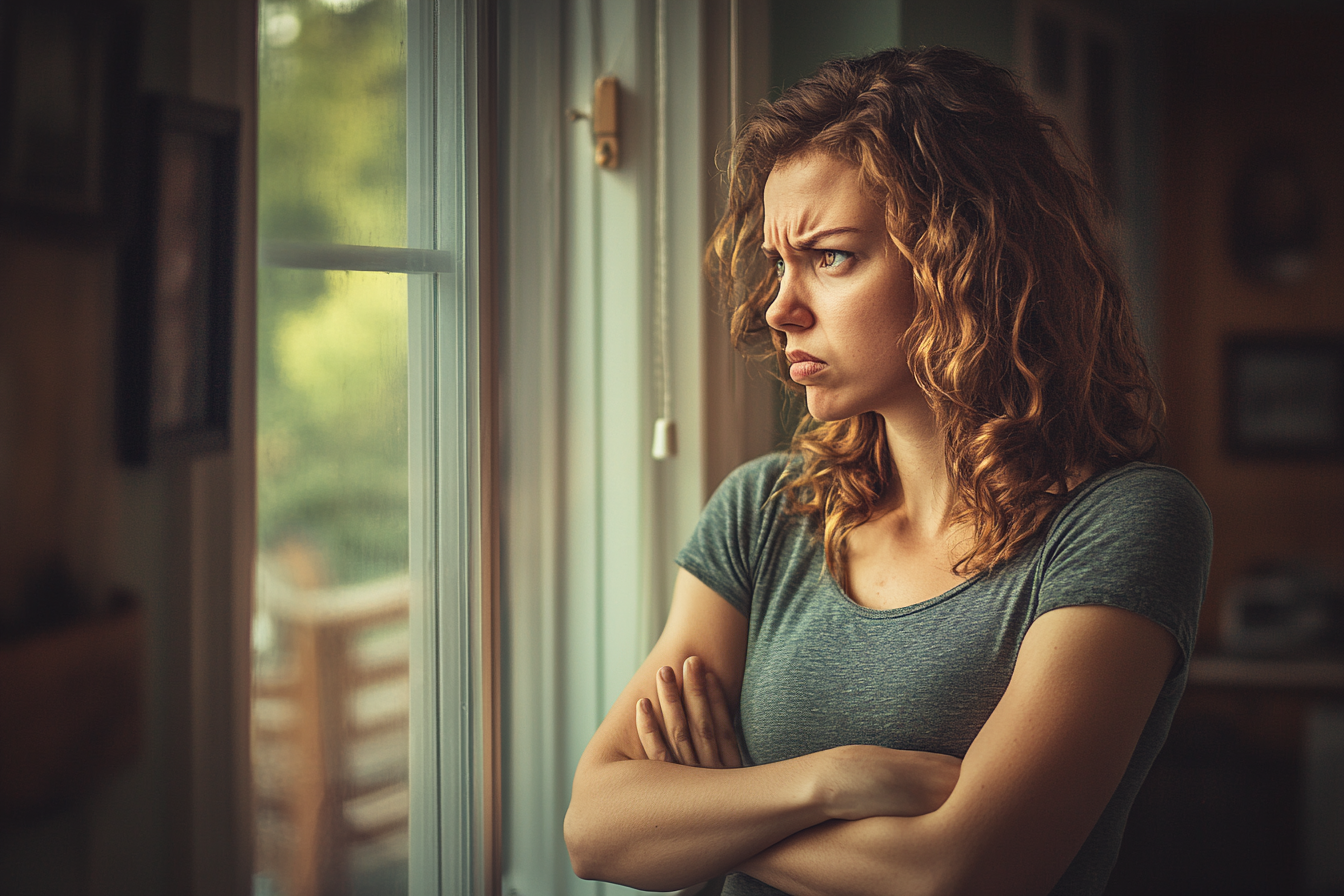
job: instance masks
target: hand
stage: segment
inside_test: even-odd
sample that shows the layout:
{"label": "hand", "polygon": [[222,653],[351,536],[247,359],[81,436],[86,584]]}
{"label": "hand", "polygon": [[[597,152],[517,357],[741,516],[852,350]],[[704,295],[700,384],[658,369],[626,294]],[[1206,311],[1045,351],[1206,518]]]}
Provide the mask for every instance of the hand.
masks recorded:
{"label": "hand", "polygon": [[849,745],[822,751],[826,762],[819,781],[822,802],[831,818],[853,820],[877,816],[915,816],[929,813],[940,807],[949,797],[959,778],[961,760],[942,754],[892,749],[867,745]]}
{"label": "hand", "polygon": [[657,684],[661,724],[650,699],[642,698],[636,702],[636,726],[646,758],[691,766],[713,768],[739,768],[742,764],[726,695],[717,676],[706,668],[700,657],[690,656],[683,664],[683,684],[679,685],[673,667],[665,666],[658,671]]}

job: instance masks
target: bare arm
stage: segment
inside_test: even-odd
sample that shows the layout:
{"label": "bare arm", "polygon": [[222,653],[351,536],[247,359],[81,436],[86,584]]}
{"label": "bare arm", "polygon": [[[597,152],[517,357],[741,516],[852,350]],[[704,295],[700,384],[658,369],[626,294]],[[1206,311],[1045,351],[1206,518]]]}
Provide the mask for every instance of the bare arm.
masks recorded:
{"label": "bare arm", "polygon": [[1075,856],[1120,781],[1178,649],[1172,636],[1153,622],[1124,610],[1090,605],[1049,611],[1034,623],[1025,638],[1008,690],[965,756],[955,791],[940,809],[919,817],[886,817],[822,824],[792,836],[741,864],[738,869],[796,896],[855,894],[1023,894],[1048,892]]}
{"label": "bare arm", "polygon": [[[715,593],[684,570],[678,577],[672,609],[664,633],[632,681],[621,694],[580,759],[565,825],[565,838],[576,874],[649,889],[671,889],[717,876],[792,834],[835,817],[858,818],[869,814],[927,810],[942,802],[956,774],[946,774],[950,758],[871,747],[846,747],[752,768],[713,767],[731,764],[726,747],[716,744],[724,726],[715,724],[704,688],[715,678],[734,707],[740,693],[746,645],[746,619]],[[667,745],[679,762],[648,760],[634,723],[641,700],[648,699],[647,721],[669,732]],[[914,785],[930,779],[947,780],[947,788],[929,805],[911,797]],[[682,671],[681,679],[668,682],[658,676],[663,666]],[[691,663],[689,676],[682,662],[693,655],[702,665]],[[668,714],[682,712],[684,724]]]}

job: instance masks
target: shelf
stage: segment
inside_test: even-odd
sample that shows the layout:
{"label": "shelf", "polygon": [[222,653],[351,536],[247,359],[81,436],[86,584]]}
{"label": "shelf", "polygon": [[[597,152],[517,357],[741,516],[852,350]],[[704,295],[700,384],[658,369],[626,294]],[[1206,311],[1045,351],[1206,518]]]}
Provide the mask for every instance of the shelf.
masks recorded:
{"label": "shelf", "polygon": [[1225,656],[1195,656],[1190,663],[1188,684],[1203,686],[1240,687],[1344,692],[1344,659],[1269,659]]}

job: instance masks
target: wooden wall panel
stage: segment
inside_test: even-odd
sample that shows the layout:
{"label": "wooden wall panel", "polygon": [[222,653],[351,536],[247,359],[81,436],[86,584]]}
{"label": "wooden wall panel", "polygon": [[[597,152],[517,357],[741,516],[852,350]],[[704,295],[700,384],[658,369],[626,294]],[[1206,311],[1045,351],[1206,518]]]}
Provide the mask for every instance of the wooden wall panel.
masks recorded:
{"label": "wooden wall panel", "polygon": [[[1215,519],[1215,554],[1201,631],[1201,647],[1215,647],[1220,605],[1226,588],[1255,565],[1267,562],[1306,560],[1340,569],[1344,556],[1344,461],[1252,460],[1229,457],[1222,445],[1222,349],[1229,335],[1251,332],[1344,333],[1344,78],[1335,60],[1344,36],[1344,16],[1310,16],[1205,16],[1173,28],[1168,46],[1164,181],[1163,286],[1165,387],[1169,405],[1170,462],[1189,473],[1209,502]],[[1320,250],[1311,273],[1292,285],[1261,282],[1241,272],[1230,249],[1231,195],[1238,173],[1248,156],[1264,146],[1295,150],[1304,158],[1321,215]]]}

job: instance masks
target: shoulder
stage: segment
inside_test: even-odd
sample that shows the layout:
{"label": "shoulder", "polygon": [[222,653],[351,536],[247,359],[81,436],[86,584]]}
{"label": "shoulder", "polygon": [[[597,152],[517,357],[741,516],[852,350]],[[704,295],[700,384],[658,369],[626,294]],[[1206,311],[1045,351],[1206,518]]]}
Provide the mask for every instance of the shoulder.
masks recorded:
{"label": "shoulder", "polygon": [[1094,476],[1077,487],[1048,529],[1047,542],[1054,542],[1082,536],[1122,538],[1128,534],[1146,540],[1158,535],[1179,535],[1189,548],[1198,548],[1212,541],[1212,521],[1210,511],[1200,492],[1188,478],[1174,468],[1144,463],[1130,463]]}
{"label": "shoulder", "polygon": [[1136,462],[1102,473],[1079,486],[1048,528],[1041,550],[1041,587],[1038,612],[1071,605],[1104,604],[1131,610],[1159,622],[1174,634],[1187,657],[1192,648],[1200,606],[1206,586],[1213,541],[1211,514],[1199,491],[1184,475],[1171,468]]}
{"label": "shoulder", "polygon": [[796,457],[786,452],[773,452],[745,462],[732,471],[724,480],[723,485],[733,484],[737,488],[746,487],[758,489],[765,485],[772,492],[779,481],[796,462]]}
{"label": "shoulder", "polygon": [[765,510],[769,504],[778,503],[776,493],[794,462],[794,458],[785,453],[777,452],[756,458],[741,465],[731,472],[717,488],[707,507],[706,512],[723,512],[731,508],[735,516],[755,516]]}
{"label": "shoulder", "polygon": [[761,559],[778,517],[782,499],[776,494],[782,477],[790,466],[790,456],[776,453],[749,461],[730,473],[718,487],[703,511],[693,533],[677,557],[677,563],[744,613],[748,612]]}

